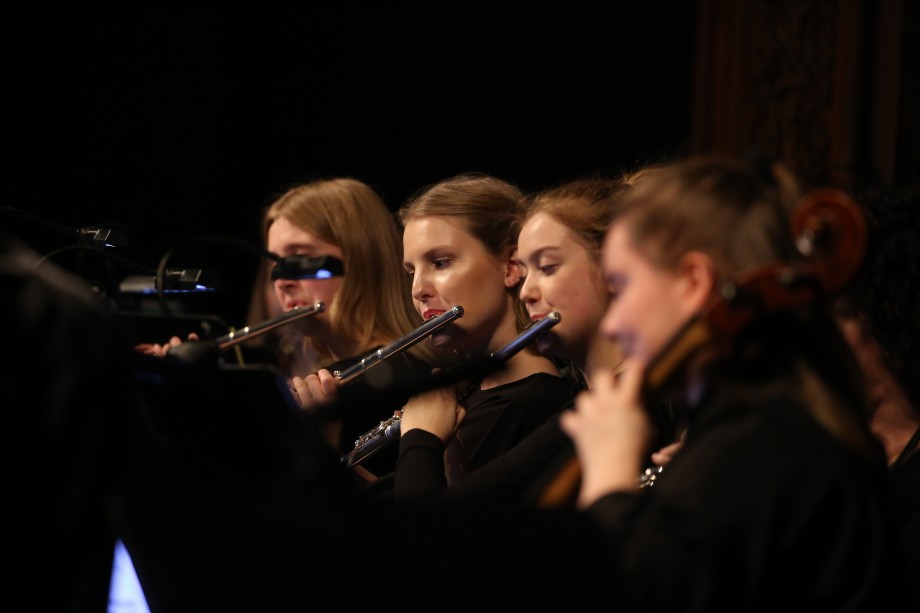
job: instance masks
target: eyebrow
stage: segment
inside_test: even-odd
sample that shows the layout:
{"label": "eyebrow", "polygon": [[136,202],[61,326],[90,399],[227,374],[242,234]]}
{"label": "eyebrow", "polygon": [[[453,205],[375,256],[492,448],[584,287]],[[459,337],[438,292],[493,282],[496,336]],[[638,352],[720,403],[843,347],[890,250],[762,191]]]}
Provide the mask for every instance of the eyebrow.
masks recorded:
{"label": "eyebrow", "polygon": [[[438,257],[444,254],[455,254],[459,249],[455,246],[441,244],[431,247],[423,251],[420,255],[422,259]],[[461,247],[459,251],[464,251]]]}
{"label": "eyebrow", "polygon": [[532,260],[536,260],[547,252],[550,251],[561,251],[563,250],[561,246],[553,245],[541,247],[532,253],[527,259]]}
{"label": "eyebrow", "polygon": [[318,245],[311,243],[294,243],[284,245],[284,250],[299,251],[306,251],[305,255],[314,255],[319,249]]}
{"label": "eyebrow", "polygon": [[[446,245],[438,245],[425,250],[419,254],[419,259],[424,260],[436,258],[443,254],[439,252],[451,253],[457,249]],[[403,262],[404,267],[411,264],[408,260],[404,259]]]}

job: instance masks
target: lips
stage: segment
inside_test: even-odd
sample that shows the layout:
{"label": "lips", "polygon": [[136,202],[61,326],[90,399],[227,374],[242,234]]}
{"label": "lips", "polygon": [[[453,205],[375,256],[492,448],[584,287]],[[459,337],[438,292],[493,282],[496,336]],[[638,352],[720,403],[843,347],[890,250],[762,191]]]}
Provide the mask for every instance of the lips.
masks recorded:
{"label": "lips", "polygon": [[425,321],[432,319],[440,315],[445,312],[445,310],[431,309],[423,311],[422,316]]}

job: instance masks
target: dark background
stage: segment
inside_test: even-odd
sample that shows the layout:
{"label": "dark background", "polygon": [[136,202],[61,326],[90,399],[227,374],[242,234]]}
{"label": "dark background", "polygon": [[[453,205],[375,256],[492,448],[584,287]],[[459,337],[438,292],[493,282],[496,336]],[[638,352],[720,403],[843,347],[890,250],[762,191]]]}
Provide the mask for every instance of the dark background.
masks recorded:
{"label": "dark background", "polygon": [[[374,185],[394,210],[418,188],[461,171],[487,171],[530,190],[588,174],[607,173],[684,151],[689,133],[695,23],[694,2],[400,3],[392,5],[207,10],[176,7],[45,8],[12,4],[4,8],[3,33],[7,72],[5,125],[8,174],[4,183],[3,222],[45,254],[74,240],[61,229],[111,225],[129,236],[121,256],[153,269],[168,250],[203,235],[231,236],[258,245],[260,212],[275,196],[294,183],[317,177],[351,175]],[[219,310],[232,324],[241,325],[256,258],[229,246],[211,244],[174,254],[184,266],[217,267],[225,280]],[[93,269],[83,255],[81,271]],[[75,266],[62,254],[60,264]]]}

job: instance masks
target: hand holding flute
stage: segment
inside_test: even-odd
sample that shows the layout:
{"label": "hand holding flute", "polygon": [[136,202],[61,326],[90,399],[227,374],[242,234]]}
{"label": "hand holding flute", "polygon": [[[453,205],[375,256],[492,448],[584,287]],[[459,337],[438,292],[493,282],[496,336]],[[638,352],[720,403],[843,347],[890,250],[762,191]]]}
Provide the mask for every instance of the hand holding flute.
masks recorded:
{"label": "hand holding flute", "polygon": [[292,393],[303,409],[310,410],[319,405],[332,402],[339,398],[338,388],[340,383],[329,369],[322,369],[303,377],[297,376],[291,377],[289,381]]}
{"label": "hand holding flute", "polygon": [[458,402],[457,391],[450,387],[442,387],[417,394],[410,399],[400,413],[400,431],[405,432],[417,428],[430,432],[440,438],[445,445],[455,434],[466,413],[465,407]]}
{"label": "hand holding flute", "polygon": [[[135,345],[134,349],[145,355],[153,355],[159,357],[163,357],[168,353],[171,348],[181,345],[183,341],[179,336],[172,336],[167,342],[161,343],[143,343]],[[188,341],[196,341],[200,339],[197,334],[193,332],[188,335]]]}
{"label": "hand holding flute", "polygon": [[[233,331],[208,342],[209,348],[214,352],[219,353],[245,341],[263,334],[280,326],[288,324],[296,320],[322,313],[325,309],[324,303],[318,302],[308,307],[292,309],[276,317],[257,324]],[[144,343],[136,345],[134,349],[146,355],[153,355],[163,357],[172,350],[185,346],[183,340],[177,336],[172,336],[168,342],[162,344],[156,343],[152,344]],[[194,332],[189,334],[187,341],[200,342],[199,336]],[[193,357],[195,353],[183,351],[180,357]]]}

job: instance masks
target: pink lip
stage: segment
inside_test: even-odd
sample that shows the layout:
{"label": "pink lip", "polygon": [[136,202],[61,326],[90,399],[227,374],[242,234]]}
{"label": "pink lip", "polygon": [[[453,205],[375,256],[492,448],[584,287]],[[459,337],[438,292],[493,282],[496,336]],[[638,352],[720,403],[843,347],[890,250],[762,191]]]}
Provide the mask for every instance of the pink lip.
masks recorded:
{"label": "pink lip", "polygon": [[531,314],[530,317],[531,321],[538,321],[543,319],[547,315],[543,314]]}
{"label": "pink lip", "polygon": [[285,311],[290,311],[296,308],[304,307],[308,303],[297,301],[291,302],[286,302],[284,308]]}
{"label": "pink lip", "polygon": [[424,311],[422,315],[424,320],[427,321],[445,312],[444,310],[433,309],[429,309]]}

